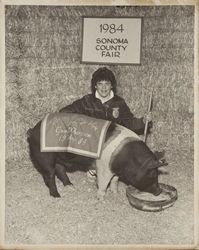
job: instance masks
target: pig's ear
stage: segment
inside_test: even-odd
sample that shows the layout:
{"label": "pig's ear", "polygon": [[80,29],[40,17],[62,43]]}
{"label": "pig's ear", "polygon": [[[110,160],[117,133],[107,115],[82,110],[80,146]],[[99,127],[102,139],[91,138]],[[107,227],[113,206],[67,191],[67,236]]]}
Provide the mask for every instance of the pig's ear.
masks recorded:
{"label": "pig's ear", "polygon": [[169,164],[167,162],[163,161],[155,161],[157,162],[150,167],[153,168],[158,168],[163,166],[167,166]]}
{"label": "pig's ear", "polygon": [[166,166],[169,164],[165,161],[161,162],[160,160],[159,165],[159,167]]}
{"label": "pig's ear", "polygon": [[159,160],[164,158],[165,154],[165,150],[161,150],[163,151],[155,151],[154,153],[155,157]]}

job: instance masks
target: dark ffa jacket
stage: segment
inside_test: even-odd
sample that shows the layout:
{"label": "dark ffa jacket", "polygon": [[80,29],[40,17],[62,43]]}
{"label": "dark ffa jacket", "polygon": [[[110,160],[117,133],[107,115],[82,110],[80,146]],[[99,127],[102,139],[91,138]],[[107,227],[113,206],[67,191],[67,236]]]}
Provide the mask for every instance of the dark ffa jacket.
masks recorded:
{"label": "dark ffa jacket", "polygon": [[111,99],[103,104],[102,103],[101,101],[92,94],[88,94],[80,99],[73,102],[72,104],[65,107],[60,110],[60,112],[77,113],[87,115],[96,118],[108,120],[115,122],[130,129],[135,132],[139,134],[141,134],[144,132],[144,128],[145,124],[143,122],[143,118],[135,118],[134,116],[125,102],[124,99],[116,95]]}

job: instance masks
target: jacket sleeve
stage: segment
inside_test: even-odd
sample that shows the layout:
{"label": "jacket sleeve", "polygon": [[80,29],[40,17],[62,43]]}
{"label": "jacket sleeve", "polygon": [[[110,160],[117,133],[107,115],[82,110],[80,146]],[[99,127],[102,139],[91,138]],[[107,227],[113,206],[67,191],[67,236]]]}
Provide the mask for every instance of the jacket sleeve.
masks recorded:
{"label": "jacket sleeve", "polygon": [[[123,101],[121,107],[121,111],[120,118],[119,116],[120,121],[119,123],[124,126],[128,128],[138,134],[140,134],[139,135],[144,133],[145,123],[143,121],[143,117],[139,118],[136,118],[132,113],[124,100]],[[148,126],[149,130],[152,126],[152,122],[149,122]]]}
{"label": "jacket sleeve", "polygon": [[83,107],[82,103],[82,99],[82,98],[75,101],[71,104],[66,106],[59,111],[60,112],[72,113],[76,113],[83,114],[83,110],[82,107]]}

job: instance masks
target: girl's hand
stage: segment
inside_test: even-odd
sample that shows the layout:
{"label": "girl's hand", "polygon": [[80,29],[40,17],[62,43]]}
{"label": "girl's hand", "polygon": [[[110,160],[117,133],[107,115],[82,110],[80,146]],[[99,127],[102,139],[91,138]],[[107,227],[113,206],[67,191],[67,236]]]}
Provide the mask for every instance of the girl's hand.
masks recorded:
{"label": "girl's hand", "polygon": [[152,114],[153,113],[149,112],[145,114],[143,118],[143,122],[146,123],[147,121],[150,122],[152,121]]}

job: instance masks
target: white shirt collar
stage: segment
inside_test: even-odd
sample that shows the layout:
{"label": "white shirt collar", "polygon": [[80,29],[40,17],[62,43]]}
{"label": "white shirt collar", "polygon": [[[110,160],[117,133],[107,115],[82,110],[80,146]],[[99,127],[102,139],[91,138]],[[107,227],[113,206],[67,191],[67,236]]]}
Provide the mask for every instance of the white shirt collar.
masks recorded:
{"label": "white shirt collar", "polygon": [[102,104],[108,101],[114,97],[114,93],[111,89],[110,94],[110,95],[104,98],[100,96],[98,92],[96,90],[95,94],[95,97],[101,100]]}

